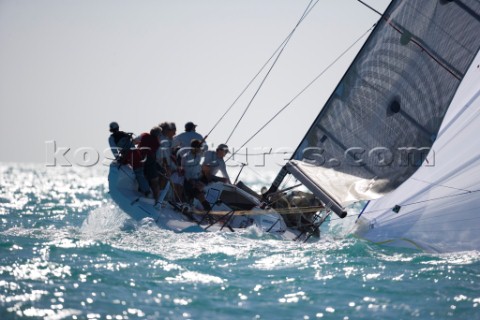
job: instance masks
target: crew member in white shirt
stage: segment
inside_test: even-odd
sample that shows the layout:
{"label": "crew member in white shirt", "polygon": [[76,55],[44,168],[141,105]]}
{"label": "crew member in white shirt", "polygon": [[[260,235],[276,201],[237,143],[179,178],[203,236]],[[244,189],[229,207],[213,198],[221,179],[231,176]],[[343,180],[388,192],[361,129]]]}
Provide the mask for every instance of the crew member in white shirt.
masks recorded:
{"label": "crew member in white shirt", "polygon": [[[224,159],[227,153],[229,153],[228,146],[225,144],[220,144],[215,151],[207,151],[204,156],[205,156],[204,160],[202,164],[202,168],[203,180],[208,183],[213,182],[220,181],[226,183],[231,183],[229,176],[226,169],[226,165]],[[223,177],[216,176],[220,172]]]}
{"label": "crew member in white shirt", "polygon": [[205,152],[208,148],[203,136],[197,132],[196,133],[196,129],[197,125],[192,122],[187,122],[185,125],[185,131],[173,137],[172,145],[174,148],[178,147],[182,148],[186,147],[190,147],[192,140],[196,139],[202,142],[202,151]]}
{"label": "crew member in white shirt", "polygon": [[211,207],[206,199],[203,191],[204,185],[200,179],[202,174],[201,173],[201,141],[195,139],[191,142],[191,146],[190,150],[182,155],[181,164],[182,171],[184,174],[185,181],[184,184],[184,188],[186,193],[190,198],[195,197],[200,201],[202,205],[205,210],[210,211]]}

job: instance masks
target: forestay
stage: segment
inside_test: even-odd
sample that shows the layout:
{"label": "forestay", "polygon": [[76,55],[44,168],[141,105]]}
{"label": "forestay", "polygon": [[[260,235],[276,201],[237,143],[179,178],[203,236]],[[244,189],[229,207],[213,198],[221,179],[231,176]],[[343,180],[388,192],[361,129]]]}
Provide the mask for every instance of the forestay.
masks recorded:
{"label": "forestay", "polygon": [[[480,46],[480,2],[475,0],[449,1],[429,1],[405,0],[392,2],[316,119],[285,168],[342,217],[345,213],[343,208],[351,202],[364,199],[375,199],[396,188],[409,178],[422,165],[433,165],[434,153],[429,151],[435,140],[443,118],[460,83]],[[287,172],[283,169],[276,181],[280,181]]]}

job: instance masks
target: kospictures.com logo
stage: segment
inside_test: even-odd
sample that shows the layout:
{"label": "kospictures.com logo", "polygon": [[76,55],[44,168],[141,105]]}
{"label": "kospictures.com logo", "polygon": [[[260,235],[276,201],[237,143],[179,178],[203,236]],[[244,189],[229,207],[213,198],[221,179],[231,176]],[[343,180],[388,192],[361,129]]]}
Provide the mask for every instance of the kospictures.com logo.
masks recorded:
{"label": "kospictures.com logo", "polygon": [[[376,147],[369,150],[361,147],[350,147],[338,156],[331,156],[325,149],[317,147],[308,147],[295,154],[294,159],[303,161],[313,165],[333,168],[343,166],[372,166],[382,167],[395,166],[399,167],[414,166],[435,166],[435,152],[428,147],[400,147],[393,150],[385,147]],[[69,167],[73,166],[88,167],[99,165],[109,166],[115,159],[110,146],[100,152],[92,147],[82,147],[74,149],[67,147],[59,147],[55,140],[45,141],[46,153],[46,167]],[[232,147],[230,157],[226,159],[227,165],[231,167],[246,165],[257,167],[264,167],[268,161],[273,161],[276,165],[283,166],[285,162],[291,159],[295,152],[293,148],[277,148],[260,147],[256,148],[244,148],[237,150]],[[185,154],[191,148],[183,148],[178,151],[177,155]],[[120,152],[122,148],[115,148]]]}

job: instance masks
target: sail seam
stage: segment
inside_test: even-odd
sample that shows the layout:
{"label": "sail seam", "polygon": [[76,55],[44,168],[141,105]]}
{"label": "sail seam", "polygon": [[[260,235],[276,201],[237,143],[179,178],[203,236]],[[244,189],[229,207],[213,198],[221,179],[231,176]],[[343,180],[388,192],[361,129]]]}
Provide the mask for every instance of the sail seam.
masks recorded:
{"label": "sail seam", "polygon": [[[437,58],[431,49],[430,49],[423,43],[419,39],[417,40],[412,34],[410,41],[417,45],[424,52],[431,58],[440,66],[444,69],[454,77],[460,81],[464,75],[462,73],[451,66],[448,66],[446,62],[440,60],[444,60],[439,57]],[[409,30],[401,26],[396,24],[388,17],[383,17],[389,25],[400,34],[403,35]]]}

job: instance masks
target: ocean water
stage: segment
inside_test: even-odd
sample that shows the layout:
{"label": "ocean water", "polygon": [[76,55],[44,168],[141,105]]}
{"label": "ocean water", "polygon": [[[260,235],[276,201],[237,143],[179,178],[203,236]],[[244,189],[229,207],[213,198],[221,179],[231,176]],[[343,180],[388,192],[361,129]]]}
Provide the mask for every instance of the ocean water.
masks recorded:
{"label": "ocean water", "polygon": [[480,319],[480,252],[466,252],[447,254],[434,254],[375,245],[344,233],[348,229],[335,220],[322,226],[322,239],[308,243],[301,243],[277,240],[253,230],[238,232],[178,234],[159,229],[149,221],[133,221],[109,199],[106,168],[47,168],[41,165],[0,164],[0,319],[394,319]]}

